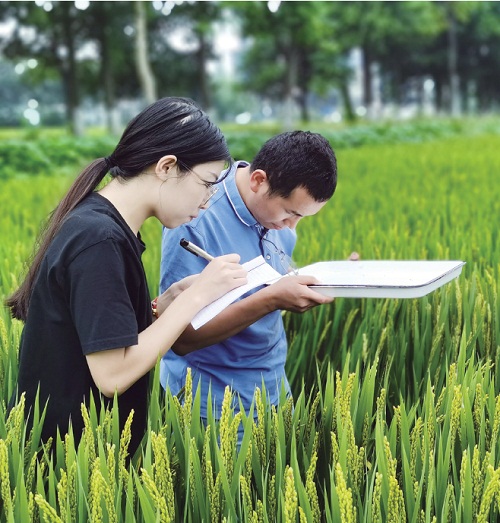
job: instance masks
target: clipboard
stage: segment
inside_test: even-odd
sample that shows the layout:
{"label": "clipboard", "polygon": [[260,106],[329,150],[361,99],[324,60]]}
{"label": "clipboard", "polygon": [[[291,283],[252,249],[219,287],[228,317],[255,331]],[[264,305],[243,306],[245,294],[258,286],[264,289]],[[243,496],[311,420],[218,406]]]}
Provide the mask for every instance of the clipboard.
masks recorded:
{"label": "clipboard", "polygon": [[[459,276],[465,261],[415,261],[367,260],[365,261],[330,261],[318,262],[298,269],[299,275],[310,275],[315,277],[322,283],[309,286],[313,290],[330,297],[371,298],[416,298],[424,296]],[[295,277],[291,275],[281,276],[261,255],[243,264],[248,272],[248,283],[232,290],[202,309],[193,319],[191,323],[194,329],[198,329],[247,292],[261,285],[271,285],[283,277]]]}
{"label": "clipboard", "polygon": [[366,260],[362,261],[331,261],[319,262],[300,268],[298,274],[315,276],[322,283],[310,286],[313,290],[330,297],[369,298],[418,298],[428,294],[459,276],[465,263],[464,261],[424,261],[410,260],[406,261],[382,260]]}

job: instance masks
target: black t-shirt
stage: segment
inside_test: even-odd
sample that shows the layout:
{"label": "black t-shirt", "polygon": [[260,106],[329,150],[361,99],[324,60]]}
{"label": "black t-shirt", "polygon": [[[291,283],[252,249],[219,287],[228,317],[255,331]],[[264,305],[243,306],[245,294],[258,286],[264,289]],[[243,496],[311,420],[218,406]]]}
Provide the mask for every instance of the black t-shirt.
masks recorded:
{"label": "black t-shirt", "polygon": [[[98,410],[102,398],[107,406],[109,400],[100,395],[90,373],[85,354],[133,345],[138,343],[138,334],[151,324],[152,318],[148,288],[141,258],[146,246],[133,232],[109,200],[94,192],[71,212],[47,251],[34,286],[20,348],[20,363],[17,394],[25,392],[27,409],[33,407],[38,387],[40,409],[48,402],[42,434],[42,440],[55,435],[57,426],[63,435],[67,432],[69,418],[77,441],[82,434],[81,402],[88,404],[92,393]],[[145,375],[118,398],[121,429],[133,408],[131,452],[135,451],[144,433],[147,417],[148,375]]]}

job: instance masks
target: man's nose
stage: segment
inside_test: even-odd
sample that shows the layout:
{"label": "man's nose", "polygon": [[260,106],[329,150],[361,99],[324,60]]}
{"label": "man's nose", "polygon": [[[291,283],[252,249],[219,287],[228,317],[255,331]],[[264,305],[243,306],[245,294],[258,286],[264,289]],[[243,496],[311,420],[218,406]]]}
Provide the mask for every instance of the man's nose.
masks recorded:
{"label": "man's nose", "polygon": [[296,225],[297,225],[301,218],[302,217],[291,217],[293,218],[288,218],[285,220],[285,224],[288,228],[293,229],[295,229]]}

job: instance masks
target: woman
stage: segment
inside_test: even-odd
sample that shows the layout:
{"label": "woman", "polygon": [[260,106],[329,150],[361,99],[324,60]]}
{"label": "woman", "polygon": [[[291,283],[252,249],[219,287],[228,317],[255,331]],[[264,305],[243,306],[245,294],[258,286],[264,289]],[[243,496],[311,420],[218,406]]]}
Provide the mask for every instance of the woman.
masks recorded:
{"label": "woman", "polygon": [[[149,106],[129,123],[113,153],[92,163],[81,173],[54,212],[43,235],[29,271],[21,286],[7,301],[13,316],[26,322],[21,339],[18,385],[10,406],[23,391],[26,395],[27,410],[33,407],[38,392],[40,408],[48,403],[41,439],[66,433],[70,423],[77,441],[84,427],[80,409],[92,394],[98,407],[103,396],[106,405],[117,393],[121,427],[133,408],[131,452],[135,451],[144,433],[147,415],[148,373],[183,331],[198,311],[221,295],[246,282],[246,272],[239,264],[239,255],[231,254],[214,259],[201,274],[174,284],[151,305],[145,274],[141,259],[145,246],[138,231],[147,218],[154,216],[167,228],[175,227],[194,218],[207,203],[219,174],[230,159],[226,143],[220,131],[192,101],[180,98],[164,98]],[[94,191],[109,171],[113,179],[101,189]]]}

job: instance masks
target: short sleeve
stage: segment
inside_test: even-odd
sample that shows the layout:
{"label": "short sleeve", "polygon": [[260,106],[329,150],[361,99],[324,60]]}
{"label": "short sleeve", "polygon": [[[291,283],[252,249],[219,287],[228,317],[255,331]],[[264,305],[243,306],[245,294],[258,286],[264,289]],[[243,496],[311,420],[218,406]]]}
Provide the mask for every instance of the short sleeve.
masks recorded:
{"label": "short sleeve", "polygon": [[138,343],[138,328],[136,315],[131,297],[135,293],[129,287],[133,280],[128,272],[133,269],[127,262],[126,255],[116,241],[107,239],[84,250],[73,259],[67,268],[66,275],[69,292],[69,303],[72,316],[84,354],[133,345]]}
{"label": "short sleeve", "polygon": [[173,229],[163,229],[162,238],[162,242],[160,282],[160,295],[174,283],[190,275],[199,273],[207,266],[207,261],[187,251],[180,246],[180,240],[184,238],[205,250],[207,249],[206,243],[202,235],[197,233],[192,227],[183,226]]}

